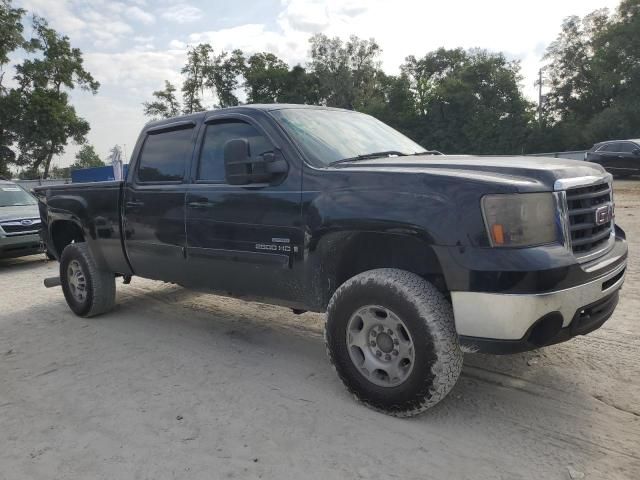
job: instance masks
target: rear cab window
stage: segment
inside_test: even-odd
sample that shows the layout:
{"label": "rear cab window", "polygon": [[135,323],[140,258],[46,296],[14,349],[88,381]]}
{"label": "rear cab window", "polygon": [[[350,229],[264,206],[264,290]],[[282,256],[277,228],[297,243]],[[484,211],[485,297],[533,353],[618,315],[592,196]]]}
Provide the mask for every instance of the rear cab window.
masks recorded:
{"label": "rear cab window", "polygon": [[185,176],[185,170],[189,154],[192,149],[193,125],[189,125],[175,129],[149,132],[144,142],[139,158],[137,170],[137,182],[142,183],[153,183],[182,182]]}

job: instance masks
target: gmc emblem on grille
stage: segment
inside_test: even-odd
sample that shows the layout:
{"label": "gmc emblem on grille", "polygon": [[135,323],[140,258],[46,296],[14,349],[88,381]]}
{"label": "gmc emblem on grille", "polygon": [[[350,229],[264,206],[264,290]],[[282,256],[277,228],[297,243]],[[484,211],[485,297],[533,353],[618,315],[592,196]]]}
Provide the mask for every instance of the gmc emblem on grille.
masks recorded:
{"label": "gmc emblem on grille", "polygon": [[595,210],[595,221],[596,225],[602,225],[610,222],[612,217],[612,209],[611,205],[605,205],[600,207]]}

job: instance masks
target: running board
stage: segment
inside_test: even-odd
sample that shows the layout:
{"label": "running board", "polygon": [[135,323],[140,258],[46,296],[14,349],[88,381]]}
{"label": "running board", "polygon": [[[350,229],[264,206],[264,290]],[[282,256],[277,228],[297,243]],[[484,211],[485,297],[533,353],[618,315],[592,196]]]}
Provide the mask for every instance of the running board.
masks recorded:
{"label": "running board", "polygon": [[54,276],[56,277],[49,277],[44,279],[44,285],[46,288],[50,288],[57,287],[61,285],[61,281],[59,276]]}

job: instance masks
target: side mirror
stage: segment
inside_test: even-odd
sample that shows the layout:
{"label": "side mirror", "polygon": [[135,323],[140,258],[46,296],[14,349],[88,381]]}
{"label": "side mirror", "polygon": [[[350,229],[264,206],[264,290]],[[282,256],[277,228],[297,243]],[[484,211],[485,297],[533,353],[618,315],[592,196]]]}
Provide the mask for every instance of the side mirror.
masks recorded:
{"label": "side mirror", "polygon": [[640,156],[640,148],[635,148],[637,149],[634,149],[632,153],[637,156]]}
{"label": "side mirror", "polygon": [[225,174],[227,183],[233,185],[244,185],[254,183],[268,183],[284,176],[288,171],[288,165],[279,152],[267,152],[253,159],[250,155],[250,147],[247,139],[234,139],[228,141],[224,147],[224,152]]}

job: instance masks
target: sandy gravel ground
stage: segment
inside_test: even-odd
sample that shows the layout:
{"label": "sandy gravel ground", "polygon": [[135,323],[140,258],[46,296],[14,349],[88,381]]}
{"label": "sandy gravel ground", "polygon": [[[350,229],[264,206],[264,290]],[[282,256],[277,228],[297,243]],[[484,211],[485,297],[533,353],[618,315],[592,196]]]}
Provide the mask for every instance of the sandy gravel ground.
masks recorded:
{"label": "sandy gravel ground", "polygon": [[43,289],[42,278],[55,274],[58,264],[34,257],[0,262],[0,479],[163,479],[167,478],[380,479],[639,479],[640,473],[640,270],[636,259],[640,253],[640,180],[616,183],[617,219],[630,238],[631,261],[620,305],[613,318],[598,332],[538,352],[504,357],[466,355],[463,376],[449,397],[426,415],[408,420],[391,418],[361,407],[348,395],[327,362],[321,336],[322,315],[295,315],[284,309],[188,292],[178,287],[140,279],[118,287],[118,308],[106,316],[88,320],[77,318],[67,308],[60,289]]}

